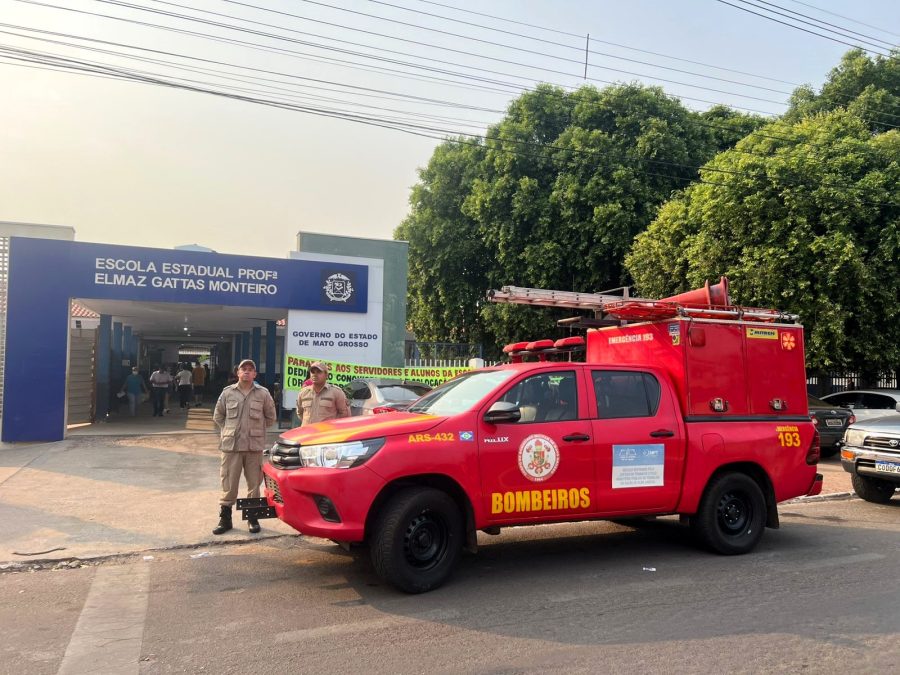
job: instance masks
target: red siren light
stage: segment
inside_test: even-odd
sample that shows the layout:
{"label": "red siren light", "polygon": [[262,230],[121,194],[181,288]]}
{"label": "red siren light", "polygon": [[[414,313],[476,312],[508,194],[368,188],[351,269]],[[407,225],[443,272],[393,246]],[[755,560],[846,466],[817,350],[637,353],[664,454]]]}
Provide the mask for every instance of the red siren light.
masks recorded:
{"label": "red siren light", "polygon": [[726,277],[722,276],[717,284],[710,286],[708,279],[703,287],[673,296],[661,299],[659,302],[670,302],[688,305],[725,306],[730,305],[730,299],[728,291],[728,281]]}
{"label": "red siren light", "polygon": [[556,340],[554,347],[558,349],[568,349],[582,347],[585,345],[585,339],[581,336],[573,336]]}

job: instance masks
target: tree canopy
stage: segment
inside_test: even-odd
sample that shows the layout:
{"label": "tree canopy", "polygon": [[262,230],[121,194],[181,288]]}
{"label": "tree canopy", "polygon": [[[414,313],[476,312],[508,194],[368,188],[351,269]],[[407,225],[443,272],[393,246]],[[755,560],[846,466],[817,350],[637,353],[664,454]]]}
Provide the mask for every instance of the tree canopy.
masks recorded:
{"label": "tree canopy", "polygon": [[658,88],[633,85],[613,86],[600,90],[586,86],[572,93],[544,84],[512,101],[502,122],[490,128],[483,144],[455,138],[439,146],[412,193],[410,215],[395,232],[396,238],[410,241],[410,322],[420,340],[484,342],[490,349],[514,340],[554,335],[557,314],[549,310],[485,303],[485,291],[507,284],[564,290],[599,291],[631,283],[622,263],[635,235],[647,227],[663,202],[698,176],[698,167],[762,123],[761,119],[720,108],[702,114],[689,111]]}
{"label": "tree canopy", "polygon": [[900,173],[900,135],[895,131],[873,136],[858,116],[841,110],[796,122],[779,121],[764,128],[765,137],[752,135],[714,159],[701,175],[715,183],[694,185],[663,206],[653,224],[637,238],[626,262],[641,296],[661,297],[697,286],[724,273],[729,278],[735,303],[775,308],[800,314],[806,326],[807,362],[817,368],[860,366],[876,370],[894,368],[900,359],[900,327],[898,323],[900,279],[895,266],[900,252],[900,210],[896,201]]}
{"label": "tree canopy", "polygon": [[448,139],[436,151],[412,193],[410,214],[394,235],[410,242],[410,323],[420,340],[482,342],[489,352],[507,342],[556,336],[557,313],[543,309],[485,303],[485,290],[510,285],[593,292],[634,283],[639,296],[662,297],[729,275],[735,300],[741,304],[772,307],[800,314],[806,328],[808,365],[817,368],[858,368],[868,373],[895,368],[900,361],[900,276],[895,265],[900,253],[900,193],[900,54],[874,58],[852,49],[830,73],[819,92],[805,86],[794,91],[788,111],[774,122],[719,106],[702,113],[691,112],[660,89],[632,84],[567,92],[545,84],[512,101],[503,120],[489,129],[484,140]]}
{"label": "tree canopy", "polygon": [[897,324],[900,283],[896,262],[900,249],[900,216],[898,187],[900,176],[900,132],[874,120],[876,112],[885,119],[900,91],[899,58],[873,60],[854,50],[832,71],[819,96],[804,88],[794,94],[791,110],[783,118],[751,134],[710,162],[701,174],[702,183],[693,184],[663,206],[654,222],[637,238],[625,262],[640,295],[660,297],[701,285],[706,280],[728,275],[735,301],[744,305],[772,307],[799,314],[806,327],[807,363],[811,368],[858,368],[872,378],[878,371],[896,369],[900,359],[900,328]]}

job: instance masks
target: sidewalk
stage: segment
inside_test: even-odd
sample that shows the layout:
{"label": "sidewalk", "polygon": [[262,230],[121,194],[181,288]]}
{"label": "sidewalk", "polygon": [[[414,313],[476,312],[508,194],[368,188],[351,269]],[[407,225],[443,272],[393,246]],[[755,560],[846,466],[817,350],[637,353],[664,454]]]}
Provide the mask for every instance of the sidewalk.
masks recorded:
{"label": "sidewalk", "polygon": [[[262,520],[262,533],[252,536],[236,511],[233,531],[219,537],[210,534],[218,519],[218,476],[219,468],[218,435],[193,428],[193,419],[209,418],[209,410],[198,409],[179,418],[135,420],[131,426],[110,424],[104,433],[116,427],[134,435],[85,435],[85,430],[57,443],[25,445],[0,444],[0,564],[81,559],[214,543],[246,541],[274,535],[296,535],[294,530],[276,519]],[[823,495],[850,494],[850,475],[843,471],[836,457],[822,461],[818,470],[825,476]],[[272,432],[269,439],[274,442],[278,432]]]}
{"label": "sidewalk", "polygon": [[[277,519],[262,520],[262,533],[251,536],[239,512],[235,512],[235,529],[219,537],[210,533],[218,521],[219,467],[218,434],[196,432],[130,436],[76,436],[57,443],[26,445],[0,444],[0,563],[91,558],[158,549],[247,540],[275,534],[297,534]],[[278,434],[269,435],[273,443]]]}

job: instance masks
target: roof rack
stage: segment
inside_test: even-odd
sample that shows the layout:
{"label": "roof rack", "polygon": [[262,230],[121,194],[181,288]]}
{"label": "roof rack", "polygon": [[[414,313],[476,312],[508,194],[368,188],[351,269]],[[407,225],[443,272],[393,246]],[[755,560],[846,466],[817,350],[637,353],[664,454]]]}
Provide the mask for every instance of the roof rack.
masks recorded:
{"label": "roof rack", "polygon": [[557,323],[570,327],[587,328],[619,323],[605,318],[612,317],[620,321],[637,321],[658,320],[677,317],[704,318],[772,323],[796,323],[800,316],[776,310],[732,305],[730,301],[727,278],[723,277],[711,287],[708,280],[703,287],[660,300],[629,297],[629,288],[622,288],[600,293],[584,293],[509,286],[488,292],[488,299],[493,302],[577,309],[594,311],[595,318],[579,317],[564,319]]}

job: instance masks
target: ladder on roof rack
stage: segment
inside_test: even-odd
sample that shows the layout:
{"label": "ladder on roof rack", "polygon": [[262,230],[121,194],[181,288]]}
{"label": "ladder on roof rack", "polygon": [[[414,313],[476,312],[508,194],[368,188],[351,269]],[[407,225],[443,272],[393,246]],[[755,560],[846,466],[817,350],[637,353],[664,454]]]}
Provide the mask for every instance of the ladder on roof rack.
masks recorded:
{"label": "ladder on roof rack", "polygon": [[630,299],[627,288],[623,289],[623,295],[617,295],[610,292],[606,293],[584,293],[568,291],[562,291],[512,286],[504,286],[499,290],[490,290],[487,295],[488,299],[493,302],[555,307],[601,311],[606,304]]}
{"label": "ladder on roof rack", "polygon": [[498,291],[492,290],[486,295],[491,302],[588,310],[594,311],[596,315],[607,315],[623,321],[644,321],[680,317],[717,319],[774,323],[796,323],[800,319],[798,315],[771,309],[756,308],[731,305],[726,292],[721,300],[715,302],[708,296],[711,302],[684,302],[685,298],[695,299],[696,291],[660,300],[653,300],[629,297],[627,288],[623,290],[623,296],[610,293],[584,293],[511,286],[504,286]]}

